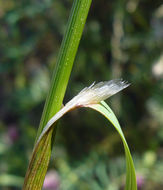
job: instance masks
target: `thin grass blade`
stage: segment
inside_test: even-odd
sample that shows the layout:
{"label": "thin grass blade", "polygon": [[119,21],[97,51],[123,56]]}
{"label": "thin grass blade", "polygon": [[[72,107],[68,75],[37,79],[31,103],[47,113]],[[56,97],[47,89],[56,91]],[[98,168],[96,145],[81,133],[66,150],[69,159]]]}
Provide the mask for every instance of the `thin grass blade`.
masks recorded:
{"label": "thin grass blade", "polygon": [[115,127],[121,138],[124,146],[126,158],[126,183],[125,190],[137,190],[136,176],[135,171],[135,170],[131,154],[127,143],[121,128],[119,123],[115,115],[109,106],[103,101],[99,104],[94,104],[87,106],[99,112],[107,118],[113,125]]}

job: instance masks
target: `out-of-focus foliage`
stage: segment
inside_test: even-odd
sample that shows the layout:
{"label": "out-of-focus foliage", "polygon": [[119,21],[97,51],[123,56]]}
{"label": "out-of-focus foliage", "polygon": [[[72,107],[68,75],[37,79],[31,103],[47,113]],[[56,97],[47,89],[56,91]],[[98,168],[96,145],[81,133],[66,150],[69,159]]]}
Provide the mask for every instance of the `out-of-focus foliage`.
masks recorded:
{"label": "out-of-focus foliage", "polygon": [[[163,176],[163,121],[162,117],[163,109],[163,42],[163,7],[161,0],[117,0],[111,1],[102,0],[93,2],[76,59],[66,96],[65,102],[73,96],[85,86],[90,84],[94,81],[108,80],[112,78],[123,78],[131,83],[130,87],[119,95],[112,98],[108,102],[119,118],[128,142],[135,159],[138,179],[139,189],[148,190],[156,189],[161,190],[163,186],[162,180]],[[32,148],[47,91],[49,87],[51,72],[54,66],[72,3],[72,0],[23,0],[19,1],[11,0],[0,0],[0,78],[0,118],[0,189],[5,190],[21,189],[19,183],[24,175]],[[123,149],[119,137],[113,129],[105,127],[107,122],[102,117],[90,110],[81,109],[67,114],[59,124],[54,154],[50,167],[56,170],[59,181],[61,189],[92,189],[99,190],[105,189],[114,190],[123,189],[125,166]],[[14,183],[13,179],[19,180]],[[45,186],[46,190],[50,186]]]}

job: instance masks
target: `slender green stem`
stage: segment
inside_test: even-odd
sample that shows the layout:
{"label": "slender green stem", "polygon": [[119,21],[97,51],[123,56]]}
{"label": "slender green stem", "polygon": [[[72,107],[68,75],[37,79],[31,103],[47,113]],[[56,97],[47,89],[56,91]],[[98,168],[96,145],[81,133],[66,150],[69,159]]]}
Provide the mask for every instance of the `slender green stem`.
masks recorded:
{"label": "slender green stem", "polygon": [[[47,97],[43,113],[38,131],[36,139],[37,140],[47,122],[54,114],[58,112],[62,104],[62,103],[66,89],[70,75],[75,57],[81,37],[85,23],[89,10],[92,0],[75,0],[73,5],[68,23],[66,32],[63,40],[61,46],[58,58],[51,82],[51,86]],[[46,173],[50,158],[51,155],[52,137],[53,130],[54,128],[56,133],[56,127],[53,126],[42,141],[40,142],[36,152],[33,152],[28,169],[27,170],[23,187],[23,190],[40,190],[42,187],[44,179]]]}
{"label": "slender green stem", "polygon": [[38,132],[37,137],[38,138],[43,128],[51,117],[56,113],[58,112],[61,107],[63,99],[66,89],[70,75],[72,67],[78,47],[81,37],[85,23],[87,16],[91,3],[92,0],[75,0],[73,5],[68,23],[66,33],[62,42],[57,62],[56,67],[54,71],[51,83],[51,87],[48,95],[47,98],[44,109],[39,128]]}

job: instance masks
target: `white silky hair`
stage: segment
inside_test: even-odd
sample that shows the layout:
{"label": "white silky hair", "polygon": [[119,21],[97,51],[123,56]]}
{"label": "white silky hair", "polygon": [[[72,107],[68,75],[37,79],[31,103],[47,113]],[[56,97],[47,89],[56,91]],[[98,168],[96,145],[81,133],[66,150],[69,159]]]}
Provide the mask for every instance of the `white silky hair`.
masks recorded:
{"label": "white silky hair", "polygon": [[117,93],[125,88],[127,88],[130,84],[126,82],[121,79],[115,79],[108,81],[100,82],[96,84],[95,85],[95,81],[91,86],[85,88],[80,92],[71,100],[64,106],[68,105],[85,106],[86,106],[90,104],[96,104],[104,100],[105,100],[111,96]]}
{"label": "white silky hair", "polygon": [[97,104],[124,89],[125,88],[127,88],[130,84],[126,82],[121,79],[115,79],[108,81],[100,82],[96,84],[94,83],[88,87],[85,88],[80,92],[73,98],[58,112],[49,120],[47,124],[44,128],[36,144],[37,145],[38,143],[46,132],[47,132],[54,122],[58,120],[60,118],[66,113],[72,109],[76,108],[77,107],[86,107],[92,104]]}

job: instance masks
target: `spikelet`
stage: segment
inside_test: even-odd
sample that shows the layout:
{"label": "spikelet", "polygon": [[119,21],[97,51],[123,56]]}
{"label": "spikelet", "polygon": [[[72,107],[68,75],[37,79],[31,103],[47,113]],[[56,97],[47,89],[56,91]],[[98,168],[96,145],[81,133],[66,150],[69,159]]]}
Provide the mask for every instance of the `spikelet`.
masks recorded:
{"label": "spikelet", "polygon": [[102,82],[97,83],[97,84],[94,83],[90,86],[85,88],[70,101],[65,105],[81,106],[84,107],[91,104],[96,104],[104,100],[105,100],[111,96],[117,93],[130,85],[131,84],[129,84],[121,79],[113,79],[113,80]]}

